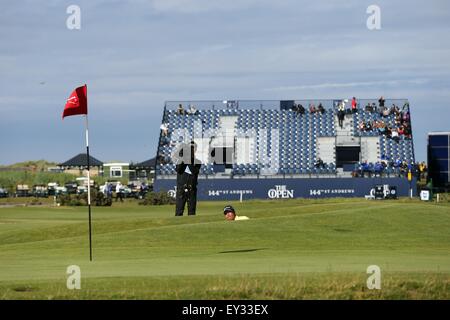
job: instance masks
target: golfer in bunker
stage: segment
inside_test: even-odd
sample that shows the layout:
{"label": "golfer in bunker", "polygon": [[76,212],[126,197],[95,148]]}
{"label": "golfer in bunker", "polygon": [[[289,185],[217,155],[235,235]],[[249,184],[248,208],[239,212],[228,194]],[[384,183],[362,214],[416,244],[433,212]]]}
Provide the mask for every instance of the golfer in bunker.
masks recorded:
{"label": "golfer in bunker", "polygon": [[227,221],[236,221],[245,220],[249,220],[249,217],[245,216],[238,216],[236,215],[236,211],[233,206],[229,205],[226,205],[223,210],[224,216]]}

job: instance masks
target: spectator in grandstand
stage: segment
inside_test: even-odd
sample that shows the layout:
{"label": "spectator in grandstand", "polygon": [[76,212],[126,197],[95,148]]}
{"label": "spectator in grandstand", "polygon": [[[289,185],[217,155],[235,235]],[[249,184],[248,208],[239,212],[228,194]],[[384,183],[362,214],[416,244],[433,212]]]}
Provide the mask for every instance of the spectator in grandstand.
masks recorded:
{"label": "spectator in grandstand", "polygon": [[358,129],[361,131],[366,131],[366,129],[364,121],[361,121],[358,126]]}
{"label": "spectator in grandstand", "polygon": [[372,112],[377,112],[377,107],[374,101],[371,105],[372,109]]}
{"label": "spectator in grandstand", "polygon": [[306,113],[304,112],[306,111],[302,104],[295,104],[295,102],[292,108],[292,109],[296,114],[297,115],[301,115],[301,116]]}
{"label": "spectator in grandstand", "polygon": [[389,116],[391,111],[390,110],[389,108],[385,107],[383,107],[382,110],[382,115],[383,117],[387,117]]}
{"label": "spectator in grandstand", "polygon": [[179,104],[177,111],[177,114],[180,115],[184,115],[185,113],[185,111],[182,104]]}
{"label": "spectator in grandstand", "polygon": [[405,102],[402,108],[402,112],[410,111],[409,110],[409,102]]}
{"label": "spectator in grandstand", "polygon": [[316,168],[325,168],[325,165],[322,159],[319,157],[316,162],[315,165]]}
{"label": "spectator in grandstand", "polygon": [[374,130],[379,129],[382,125],[382,121],[374,120],[372,123],[372,127]]}
{"label": "spectator in grandstand", "polygon": [[338,115],[337,113],[339,125],[341,129],[343,128],[343,124],[345,116],[345,105],[344,101],[341,101],[338,106]]}
{"label": "spectator in grandstand", "polygon": [[311,104],[310,102],[309,107],[310,114],[314,114],[318,111],[317,110],[314,104],[312,102]]}
{"label": "spectator in grandstand", "polygon": [[366,159],[364,162],[362,162],[360,166],[361,174],[363,177],[365,174],[365,172],[370,172],[370,167]]}
{"label": "spectator in grandstand", "polygon": [[384,170],[384,166],[383,166],[382,162],[377,161],[374,165],[374,170],[375,174],[376,174],[380,175],[383,171]]}
{"label": "spectator in grandstand", "polygon": [[383,96],[381,96],[378,101],[379,105],[379,108],[384,108],[385,106],[385,98],[384,100]]}
{"label": "spectator in grandstand", "polygon": [[297,110],[298,114],[303,115],[304,115],[306,111],[302,104],[298,104],[297,106]]}
{"label": "spectator in grandstand", "polygon": [[379,131],[377,132],[382,135],[387,133],[387,128],[384,122],[379,122],[381,123],[377,124],[377,128],[375,128]]}
{"label": "spectator in grandstand", "polygon": [[368,112],[373,112],[373,109],[371,105],[369,104],[371,103],[367,103],[367,105],[365,107],[365,111]]}
{"label": "spectator in grandstand", "polygon": [[168,136],[168,124],[166,123],[162,123],[160,127],[161,131],[162,131],[162,135],[165,137]]}
{"label": "spectator in grandstand", "polygon": [[198,111],[196,110],[195,106],[191,104],[189,108],[188,113],[190,115],[196,115]]}
{"label": "spectator in grandstand", "polygon": [[400,113],[398,114],[396,114],[395,119],[394,121],[397,126],[400,126],[402,122],[402,118]]}
{"label": "spectator in grandstand", "polygon": [[410,119],[410,115],[409,111],[404,111],[406,112],[402,112],[402,118],[403,122],[409,123]]}
{"label": "spectator in grandstand", "polygon": [[392,104],[392,105],[389,110],[389,114],[387,115],[395,114],[395,110],[396,108],[395,104]]}
{"label": "spectator in grandstand", "polygon": [[396,116],[400,114],[400,111],[398,106],[394,104],[393,105],[391,109],[391,114],[397,115]]}
{"label": "spectator in grandstand", "polygon": [[411,128],[409,123],[404,123],[403,127],[404,129],[404,135],[406,139],[412,139],[412,135]]}
{"label": "spectator in grandstand", "polygon": [[353,97],[351,103],[351,107],[352,113],[356,113],[357,111],[357,101],[355,97]]}
{"label": "spectator in grandstand", "polygon": [[394,129],[392,129],[391,134],[391,136],[392,140],[393,140],[398,143],[400,141],[399,134],[398,130]]}
{"label": "spectator in grandstand", "polygon": [[318,108],[318,112],[321,112],[319,113],[324,114],[325,113],[325,109],[320,101]]}
{"label": "spectator in grandstand", "polygon": [[392,136],[392,127],[390,126],[386,126],[386,127],[384,134],[388,137],[386,138],[391,138]]}

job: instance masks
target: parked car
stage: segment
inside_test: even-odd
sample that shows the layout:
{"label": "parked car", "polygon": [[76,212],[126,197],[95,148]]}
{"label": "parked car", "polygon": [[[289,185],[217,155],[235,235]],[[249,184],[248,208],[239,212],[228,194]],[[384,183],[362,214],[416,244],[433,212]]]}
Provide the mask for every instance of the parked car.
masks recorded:
{"label": "parked car", "polygon": [[32,194],[36,197],[41,197],[45,198],[48,197],[48,193],[47,186],[45,185],[34,185],[32,190]]}
{"label": "parked car", "polygon": [[56,194],[56,190],[59,185],[57,184],[59,183],[52,182],[50,183],[48,183],[47,186],[48,195],[51,196],[55,196]]}
{"label": "parked car", "polygon": [[7,190],[3,188],[0,187],[0,198],[5,198],[9,196],[9,194]]}
{"label": "parked car", "polygon": [[77,192],[75,192],[79,195],[86,193],[87,193],[87,186],[78,186],[77,188]]}
{"label": "parked car", "polygon": [[129,198],[133,197],[132,189],[127,186],[122,186],[121,191],[122,193],[124,198]]}
{"label": "parked car", "polygon": [[78,184],[74,181],[70,182],[69,182],[64,185],[66,189],[66,192],[69,194],[76,194],[77,192]]}
{"label": "parked car", "polygon": [[21,184],[16,186],[16,191],[15,196],[18,197],[29,197],[31,195],[30,191],[29,186],[24,184]]}
{"label": "parked car", "polygon": [[55,195],[57,196],[61,195],[65,195],[68,194],[67,189],[66,187],[57,186],[55,189]]}

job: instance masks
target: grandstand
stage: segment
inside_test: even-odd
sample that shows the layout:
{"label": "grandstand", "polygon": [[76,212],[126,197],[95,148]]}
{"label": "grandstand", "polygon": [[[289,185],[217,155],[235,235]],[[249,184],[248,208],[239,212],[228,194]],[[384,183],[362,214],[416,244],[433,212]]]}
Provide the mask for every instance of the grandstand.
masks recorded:
{"label": "grandstand", "polygon": [[[386,111],[376,109],[377,99],[358,100],[357,109],[352,111],[347,103],[342,127],[338,120],[338,106],[348,100],[336,99],[332,100],[319,100],[251,101],[247,100],[219,101],[170,101],[165,104],[162,121],[168,128],[168,134],[160,134],[157,155],[155,190],[167,190],[173,192],[176,184],[176,176],[173,152],[180,143],[194,140],[198,147],[196,157],[203,163],[199,180],[199,199],[210,199],[265,198],[303,197],[366,196],[376,184],[387,184],[396,186],[400,195],[408,195],[410,185],[401,169],[410,170],[415,162],[409,106],[407,99],[385,100]],[[360,123],[370,123],[370,130],[360,130]],[[310,112],[311,105],[314,109],[320,105],[323,112]],[[390,136],[390,131],[400,132],[399,126],[402,134],[397,137]],[[300,104],[306,109],[304,113],[297,111]],[[191,113],[189,106],[195,106]]]}

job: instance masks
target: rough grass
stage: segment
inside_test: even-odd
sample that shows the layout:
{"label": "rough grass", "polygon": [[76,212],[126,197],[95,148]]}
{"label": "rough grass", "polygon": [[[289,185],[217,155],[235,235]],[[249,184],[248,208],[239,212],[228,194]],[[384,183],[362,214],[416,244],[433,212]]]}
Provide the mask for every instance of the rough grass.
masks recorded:
{"label": "rough grass", "polygon": [[[221,212],[223,202],[200,202],[197,217],[173,217],[173,206],[143,207],[130,202],[106,208],[93,208],[94,226],[94,262],[88,262],[87,208],[36,207],[0,208],[0,299],[270,299],[449,299],[450,259],[450,207],[447,203],[435,204],[404,199],[397,201],[368,201],[360,199],[329,199],[323,200],[255,201],[233,204],[238,214],[250,217],[248,221],[225,222]],[[66,267],[73,264],[80,265],[82,274],[82,290],[71,291],[66,288]],[[382,273],[382,290],[368,290],[366,286],[366,267],[373,264],[380,266]]]}
{"label": "rough grass", "polygon": [[6,282],[0,284],[0,298],[5,299],[179,299],[279,299],[285,300],[294,299],[341,299],[450,299],[450,281],[448,274],[434,273],[395,273],[383,275],[382,288],[378,290],[368,290],[365,284],[367,278],[363,273],[359,274],[347,273],[294,273],[288,274],[242,275],[228,276],[183,276],[161,277],[121,277],[88,279],[82,282],[81,290],[68,290],[65,285],[65,278],[58,281]]}

